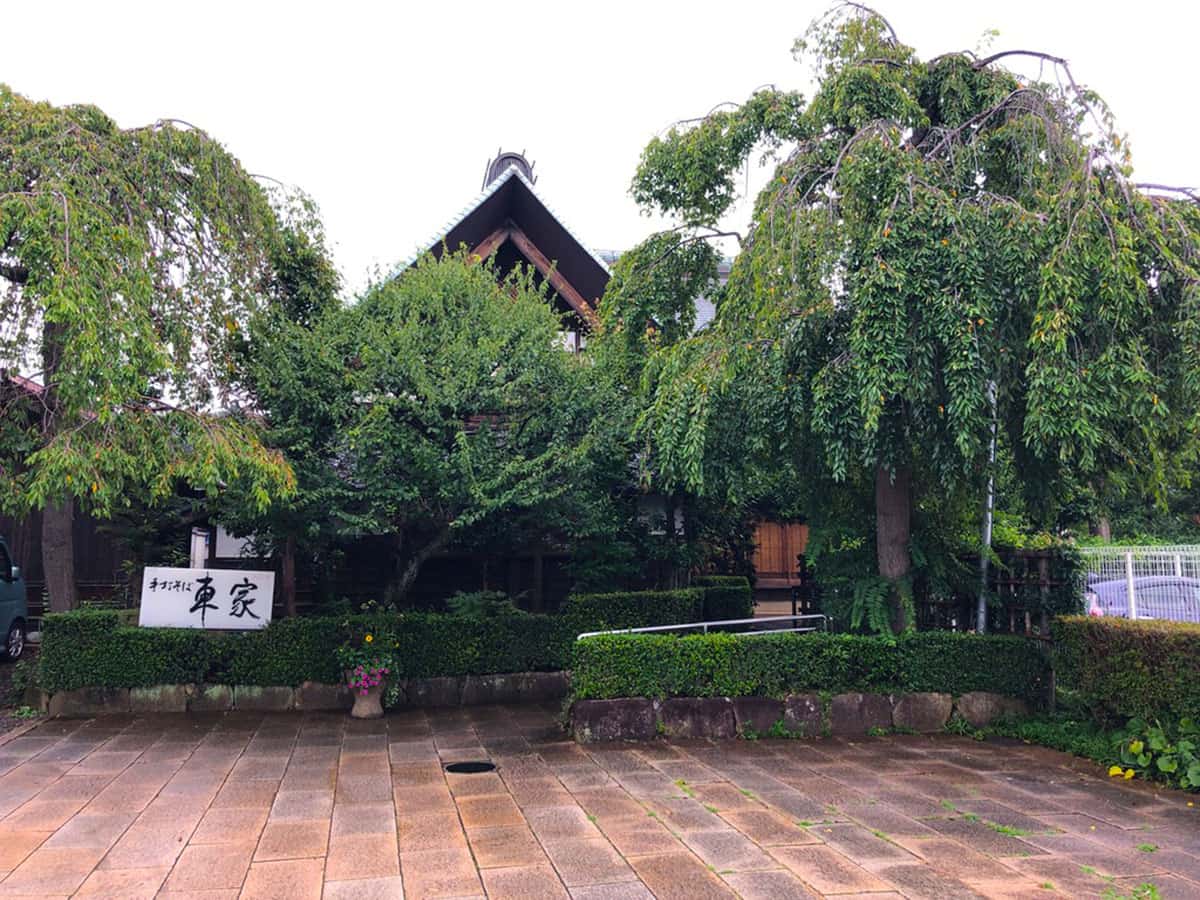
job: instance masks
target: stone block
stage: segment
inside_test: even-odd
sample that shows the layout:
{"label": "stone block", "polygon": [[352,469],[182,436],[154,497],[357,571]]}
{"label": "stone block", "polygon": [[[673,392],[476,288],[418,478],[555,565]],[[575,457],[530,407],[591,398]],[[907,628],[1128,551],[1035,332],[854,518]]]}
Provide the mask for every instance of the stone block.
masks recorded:
{"label": "stone block", "polygon": [[888,729],[892,727],[892,704],[889,695],[856,693],[837,694],[832,699],[830,719],[831,730],[834,735],[864,735],[875,729]]}
{"label": "stone block", "polygon": [[150,687],[130,688],[130,711],[134,713],[178,713],[187,711],[189,699],[194,690],[192,685],[166,684]]}
{"label": "stone block", "polygon": [[287,711],[294,707],[294,691],[291,687],[275,686],[236,685],[233,690],[233,704],[235,709],[255,711]]}
{"label": "stone block", "polygon": [[773,727],[784,722],[784,705],[782,701],[761,697],[741,697],[732,699],[733,709],[737,733],[743,736],[748,734],[762,737],[767,736]]}
{"label": "stone block", "polygon": [[294,703],[295,709],[304,711],[349,709],[354,703],[349,687],[344,684],[330,684],[306,681],[294,690]]}
{"label": "stone block", "polygon": [[1027,704],[1022,700],[995,693],[978,691],[961,695],[955,702],[955,711],[973,727],[982,728],[992,724],[995,720],[1008,717],[1017,718],[1027,716],[1029,712]]}
{"label": "stone block", "polygon": [[784,726],[789,733],[805,737],[813,737],[820,736],[824,730],[823,711],[823,704],[819,695],[811,693],[787,696],[784,705]]}
{"label": "stone block", "polygon": [[624,741],[648,741],[656,738],[656,723],[654,705],[651,700],[643,698],[623,698],[604,700],[581,700],[574,703],[571,710],[572,729],[575,739],[581,743]]}
{"label": "stone block", "polygon": [[521,702],[538,702],[559,700],[567,696],[570,687],[569,672],[564,671],[554,672],[531,672],[521,673],[520,698]]}
{"label": "stone block", "polygon": [[952,710],[953,702],[950,694],[930,692],[914,692],[896,696],[892,712],[893,724],[895,728],[923,733],[933,733],[942,731],[949,719]]}
{"label": "stone block", "polygon": [[463,680],[461,700],[462,705],[474,705],[515,703],[521,699],[522,673],[465,676]]}
{"label": "stone block", "polygon": [[714,698],[668,698],[657,704],[657,713],[664,732],[668,737],[722,739],[736,737],[736,725],[732,702],[727,697]]}
{"label": "stone block", "polygon": [[216,711],[227,711],[233,708],[233,688],[227,685],[218,685],[207,684],[199,685],[189,701],[189,711],[195,712]]}
{"label": "stone block", "polygon": [[459,677],[437,677],[421,679],[408,679],[405,692],[408,705],[422,707],[460,706],[464,679]]}
{"label": "stone block", "polygon": [[130,712],[130,690],[125,688],[85,687],[74,690],[58,692],[51,696],[48,706],[48,714],[53,717],[86,717]]}

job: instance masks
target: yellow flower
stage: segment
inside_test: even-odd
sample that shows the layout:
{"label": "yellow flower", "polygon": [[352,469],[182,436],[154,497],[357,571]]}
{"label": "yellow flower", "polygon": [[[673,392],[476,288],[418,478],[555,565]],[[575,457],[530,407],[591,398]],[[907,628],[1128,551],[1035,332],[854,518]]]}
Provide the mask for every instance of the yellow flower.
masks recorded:
{"label": "yellow flower", "polygon": [[366,643],[370,643],[373,641],[373,637],[371,634],[367,634],[364,639]]}
{"label": "yellow flower", "polygon": [[942,246],[948,246],[949,242],[949,240],[945,238],[944,237],[941,241]]}
{"label": "yellow flower", "polygon": [[1117,777],[1122,775],[1123,773],[1122,767],[1118,765],[1112,765],[1108,771],[1108,775],[1111,777]]}
{"label": "yellow flower", "polygon": [[1131,768],[1127,768],[1124,772],[1123,777],[1127,780],[1132,779],[1135,775],[1135,771]]}

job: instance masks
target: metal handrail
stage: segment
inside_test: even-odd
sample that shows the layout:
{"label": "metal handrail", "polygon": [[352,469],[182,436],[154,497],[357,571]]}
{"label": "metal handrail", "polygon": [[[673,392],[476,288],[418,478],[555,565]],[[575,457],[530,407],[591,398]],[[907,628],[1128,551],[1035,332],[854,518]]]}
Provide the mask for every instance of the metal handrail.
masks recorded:
{"label": "metal handrail", "polygon": [[828,630],[828,620],[824,614],[802,614],[729,620],[718,620],[668,625],[608,630],[581,633],[577,637],[577,641],[585,638],[609,635],[666,632],[694,629],[700,629],[707,635],[710,626],[721,626],[768,623],[787,621],[794,622],[798,621],[819,620],[819,624],[810,627],[802,626],[754,631],[732,632],[738,636],[753,636],[765,634],[792,633],[804,633]]}

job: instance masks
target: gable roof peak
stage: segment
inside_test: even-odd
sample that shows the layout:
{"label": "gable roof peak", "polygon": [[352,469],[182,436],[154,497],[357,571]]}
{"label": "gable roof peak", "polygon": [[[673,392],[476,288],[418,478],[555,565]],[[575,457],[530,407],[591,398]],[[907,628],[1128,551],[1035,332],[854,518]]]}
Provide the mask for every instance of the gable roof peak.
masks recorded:
{"label": "gable roof peak", "polygon": [[506,173],[509,168],[516,168],[530,185],[536,184],[536,177],[533,173],[534,163],[529,162],[526,158],[523,150],[519,153],[511,151],[507,152],[498,149],[497,156],[487,164],[481,190],[486,188]]}

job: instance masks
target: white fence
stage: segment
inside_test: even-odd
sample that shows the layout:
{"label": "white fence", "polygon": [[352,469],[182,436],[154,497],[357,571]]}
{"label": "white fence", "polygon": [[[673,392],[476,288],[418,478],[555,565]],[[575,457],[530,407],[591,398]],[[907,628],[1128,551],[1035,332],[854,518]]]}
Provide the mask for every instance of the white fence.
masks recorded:
{"label": "white fence", "polygon": [[1108,546],[1083,548],[1082,552],[1087,568],[1086,600],[1088,608],[1110,615],[1142,619],[1163,619],[1200,623],[1200,545],[1174,546]]}

